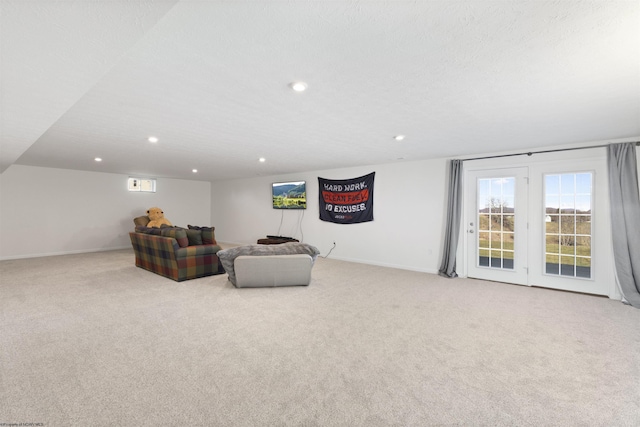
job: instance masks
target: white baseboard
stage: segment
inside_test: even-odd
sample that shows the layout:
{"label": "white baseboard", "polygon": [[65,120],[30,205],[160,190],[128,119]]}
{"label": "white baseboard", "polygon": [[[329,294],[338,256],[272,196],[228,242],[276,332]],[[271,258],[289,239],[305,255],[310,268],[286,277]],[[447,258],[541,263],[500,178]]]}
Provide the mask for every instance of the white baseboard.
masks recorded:
{"label": "white baseboard", "polygon": [[330,259],[332,259],[363,264],[370,265],[374,265],[378,266],[418,272],[433,274],[438,274],[438,269],[418,268],[412,267],[404,265],[399,265],[390,263],[374,262],[368,260],[364,260],[349,258],[333,256],[329,256]]}
{"label": "white baseboard", "polygon": [[123,246],[108,248],[98,248],[81,250],[67,251],[57,252],[43,253],[27,254],[11,256],[1,256],[0,261],[9,260],[23,259],[44,257],[65,255],[69,255],[86,253],[103,252],[115,250],[132,249],[132,245]]}

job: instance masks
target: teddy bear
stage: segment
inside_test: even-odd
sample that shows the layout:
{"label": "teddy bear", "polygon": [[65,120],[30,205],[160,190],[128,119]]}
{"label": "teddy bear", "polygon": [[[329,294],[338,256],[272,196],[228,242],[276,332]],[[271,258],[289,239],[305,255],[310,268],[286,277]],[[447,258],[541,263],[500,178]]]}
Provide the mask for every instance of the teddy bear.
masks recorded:
{"label": "teddy bear", "polygon": [[159,207],[153,207],[147,210],[147,214],[150,220],[146,227],[152,227],[159,228],[165,224],[172,227],[172,223],[164,217],[164,213]]}

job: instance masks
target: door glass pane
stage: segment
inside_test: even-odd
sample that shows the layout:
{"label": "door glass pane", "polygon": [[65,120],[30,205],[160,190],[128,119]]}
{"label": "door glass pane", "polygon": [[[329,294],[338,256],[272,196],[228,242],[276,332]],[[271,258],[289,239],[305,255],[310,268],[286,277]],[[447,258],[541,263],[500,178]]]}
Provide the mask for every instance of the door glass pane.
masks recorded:
{"label": "door glass pane", "polygon": [[492,232],[490,235],[490,240],[491,248],[496,249],[502,249],[501,240],[501,233],[497,232]]}
{"label": "door glass pane", "polygon": [[545,266],[544,270],[546,274],[570,277],[591,278],[591,261],[592,253],[591,249],[592,231],[591,227],[592,213],[592,186],[593,174],[589,172],[581,173],[557,174],[545,175],[544,181],[546,202],[544,219],[545,223]]}
{"label": "door glass pane", "polygon": [[576,174],[562,174],[560,178],[560,194],[565,195],[575,195],[575,182]]}
{"label": "door glass pane", "polygon": [[514,242],[515,236],[514,232],[515,218],[515,177],[501,177],[499,178],[486,178],[478,179],[478,197],[477,204],[478,208],[477,217],[478,230],[476,246],[478,255],[477,266],[481,267],[514,270]]}
{"label": "door glass pane", "polygon": [[513,232],[515,223],[513,215],[505,214],[502,219],[502,223],[503,231],[508,232]]}
{"label": "door glass pane", "polygon": [[575,233],[575,221],[576,219],[574,214],[569,215],[560,215],[560,234],[565,235],[565,241],[570,240]]}

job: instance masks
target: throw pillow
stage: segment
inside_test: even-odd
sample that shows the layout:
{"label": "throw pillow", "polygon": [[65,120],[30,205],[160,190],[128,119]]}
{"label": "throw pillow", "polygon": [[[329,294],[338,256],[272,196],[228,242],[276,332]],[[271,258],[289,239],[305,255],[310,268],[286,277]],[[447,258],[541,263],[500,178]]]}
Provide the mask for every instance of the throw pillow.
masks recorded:
{"label": "throw pillow", "polygon": [[175,238],[178,243],[179,247],[185,247],[189,246],[189,241],[187,235],[186,230],[178,227],[167,227],[163,228],[160,228],[162,236]]}
{"label": "throw pillow", "polygon": [[217,243],[214,232],[215,228],[216,227],[204,227],[188,225],[188,229],[198,230],[202,231],[202,240],[203,244],[211,244],[216,245]]}
{"label": "throw pillow", "polygon": [[150,221],[150,219],[146,215],[144,216],[140,216],[133,219],[135,226],[145,226],[145,228]]}
{"label": "throw pillow", "polygon": [[186,234],[189,242],[189,246],[197,245],[201,245],[203,244],[202,231],[200,230],[190,229],[186,229]]}

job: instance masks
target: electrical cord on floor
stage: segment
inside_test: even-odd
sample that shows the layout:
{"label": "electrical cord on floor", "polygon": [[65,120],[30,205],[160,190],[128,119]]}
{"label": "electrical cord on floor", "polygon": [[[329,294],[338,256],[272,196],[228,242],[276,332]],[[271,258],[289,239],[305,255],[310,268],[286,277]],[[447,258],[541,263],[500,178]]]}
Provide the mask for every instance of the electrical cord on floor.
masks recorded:
{"label": "electrical cord on floor", "polygon": [[333,246],[329,251],[327,254],[328,255],[322,256],[320,254],[320,257],[324,258],[328,258],[333,249],[336,247],[336,243],[334,242],[333,241]]}

